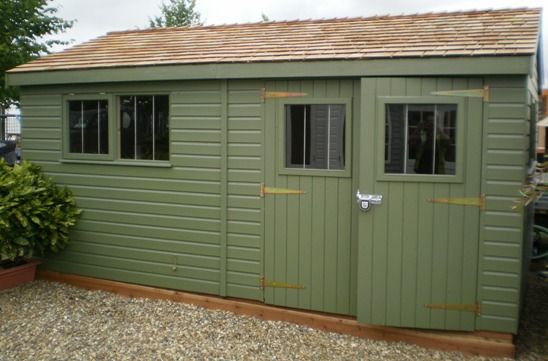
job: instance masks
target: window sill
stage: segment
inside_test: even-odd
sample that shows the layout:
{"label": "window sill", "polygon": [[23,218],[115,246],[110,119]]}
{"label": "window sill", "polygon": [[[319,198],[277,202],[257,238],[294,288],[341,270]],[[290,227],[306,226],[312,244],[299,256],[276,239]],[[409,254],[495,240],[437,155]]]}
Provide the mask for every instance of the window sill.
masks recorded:
{"label": "window sill", "polygon": [[131,161],[117,160],[113,161],[107,160],[104,161],[100,160],[91,160],[69,159],[61,159],[59,162],[69,164],[88,164],[99,165],[122,166],[147,167],[160,168],[172,168],[172,163],[165,161]]}

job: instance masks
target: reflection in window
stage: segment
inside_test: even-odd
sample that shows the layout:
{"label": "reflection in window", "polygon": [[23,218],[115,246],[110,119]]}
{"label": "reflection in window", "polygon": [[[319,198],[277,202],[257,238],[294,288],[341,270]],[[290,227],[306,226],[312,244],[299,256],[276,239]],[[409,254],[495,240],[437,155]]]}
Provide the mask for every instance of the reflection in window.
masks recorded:
{"label": "reflection in window", "polygon": [[121,158],[130,159],[169,160],[169,130],[168,126],[169,112],[169,98],[165,95],[157,95],[155,96],[124,96],[120,97],[120,106]]}
{"label": "reflection in window", "polygon": [[69,153],[92,154],[108,154],[108,100],[79,100],[77,101],[69,101]]}
{"label": "reflection in window", "polygon": [[454,175],[456,171],[456,105],[448,104],[388,104],[386,108],[385,128],[387,133],[385,137],[385,173],[408,174],[429,174]]}
{"label": "reflection in window", "polygon": [[324,169],[344,169],[345,163],[345,124],[346,110],[344,104],[313,104],[309,105],[285,105],[286,153],[286,167],[291,168]]}

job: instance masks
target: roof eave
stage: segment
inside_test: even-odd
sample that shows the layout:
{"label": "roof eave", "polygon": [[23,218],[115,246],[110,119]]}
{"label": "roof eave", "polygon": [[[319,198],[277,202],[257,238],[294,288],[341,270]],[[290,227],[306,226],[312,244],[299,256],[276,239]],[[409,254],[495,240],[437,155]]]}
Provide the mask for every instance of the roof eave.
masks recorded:
{"label": "roof eave", "polygon": [[295,61],[287,62],[191,64],[107,68],[24,72],[7,72],[6,83],[12,86],[22,86],[114,82],[159,81],[204,79],[246,79],[271,78],[341,77],[392,76],[445,76],[484,75],[529,75],[532,55],[515,56],[453,57],[425,58],[401,58],[354,60]]}

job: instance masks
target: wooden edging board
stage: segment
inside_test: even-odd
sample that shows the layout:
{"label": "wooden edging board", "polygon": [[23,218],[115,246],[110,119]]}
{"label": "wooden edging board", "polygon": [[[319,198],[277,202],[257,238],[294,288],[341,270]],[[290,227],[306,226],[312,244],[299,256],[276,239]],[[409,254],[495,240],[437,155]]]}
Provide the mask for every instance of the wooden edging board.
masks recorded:
{"label": "wooden edging board", "polygon": [[129,297],[140,297],[158,299],[163,299],[192,304],[206,308],[230,311],[235,313],[257,317],[266,320],[286,321],[326,331],[347,334],[361,338],[388,341],[399,341],[417,345],[423,347],[491,357],[507,357],[514,358],[515,348],[510,334],[487,332],[464,332],[432,331],[359,324],[355,319],[327,314],[271,306],[256,302],[237,299],[229,299],[213,296],[190,293],[112,281],[43,270],[38,270],[37,275],[38,279],[64,283],[86,289],[101,290]]}

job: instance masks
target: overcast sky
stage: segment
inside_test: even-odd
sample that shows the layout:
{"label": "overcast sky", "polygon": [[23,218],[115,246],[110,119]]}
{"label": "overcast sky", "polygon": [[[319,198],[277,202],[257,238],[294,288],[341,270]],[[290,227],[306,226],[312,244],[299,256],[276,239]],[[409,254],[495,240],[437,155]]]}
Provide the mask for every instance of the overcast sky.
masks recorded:
{"label": "overcast sky", "polygon": [[[205,24],[222,24],[260,21],[262,12],[272,20],[284,20],[316,18],[350,17],[392,14],[406,14],[422,12],[518,7],[544,7],[543,18],[543,43],[545,64],[548,58],[548,0],[478,0],[472,1],[424,0],[232,0],[197,0],[197,9],[201,14]],[[148,19],[160,14],[159,7],[163,0],[55,0],[51,4],[59,9],[58,15],[66,19],[76,20],[74,27],[62,35],[55,37],[65,40],[73,40],[72,45],[103,35],[109,31],[142,28],[148,27]],[[544,86],[548,87],[548,70],[545,65]]]}

